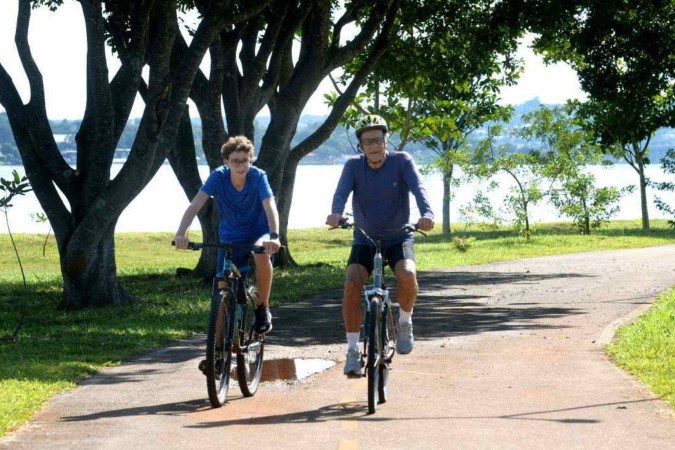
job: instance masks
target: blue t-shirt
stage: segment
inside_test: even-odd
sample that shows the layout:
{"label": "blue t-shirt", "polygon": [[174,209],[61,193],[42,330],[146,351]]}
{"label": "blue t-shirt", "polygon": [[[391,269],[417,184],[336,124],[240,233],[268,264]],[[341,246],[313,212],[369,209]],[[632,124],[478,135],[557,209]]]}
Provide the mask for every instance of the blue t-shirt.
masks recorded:
{"label": "blue t-shirt", "polygon": [[[409,193],[413,194],[422,217],[434,218],[428,199],[426,191],[422,185],[419,173],[413,159],[405,152],[388,153],[381,167],[373,169],[368,166],[366,159],[363,155],[349,159],[344,166],[333,200],[332,207],[332,214],[342,214],[349,196],[352,192],[352,204],[355,224],[362,228],[370,235],[384,235],[392,232],[410,221],[410,208]],[[412,235],[404,236],[385,242],[385,246],[412,239]],[[355,229],[354,236],[356,244],[369,244]]]}
{"label": "blue t-shirt", "polygon": [[256,239],[270,231],[262,202],[273,196],[267,177],[266,172],[256,167],[252,167],[247,175],[245,185],[241,191],[236,190],[230,179],[230,170],[226,165],[213,170],[200,190],[214,198],[220,219],[219,230],[219,235],[221,242],[239,243],[247,243],[252,239]]}

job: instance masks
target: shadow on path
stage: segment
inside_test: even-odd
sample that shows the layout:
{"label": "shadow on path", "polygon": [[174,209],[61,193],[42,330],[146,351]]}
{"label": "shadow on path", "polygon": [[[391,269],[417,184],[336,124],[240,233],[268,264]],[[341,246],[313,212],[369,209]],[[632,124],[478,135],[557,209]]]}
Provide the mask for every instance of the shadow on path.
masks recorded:
{"label": "shadow on path", "polygon": [[[357,402],[328,405],[315,410],[309,410],[285,414],[207,422],[186,426],[190,428],[209,428],[239,425],[264,425],[325,422],[337,420],[358,420],[379,421],[406,420],[488,420],[492,419],[545,421],[569,424],[591,424],[601,422],[594,418],[565,417],[561,418],[539,417],[533,417],[540,415],[576,412],[614,406],[618,409],[627,409],[629,404],[658,401],[658,397],[638,400],[609,402],[549,410],[531,411],[512,414],[492,415],[430,417],[425,416],[394,418],[367,414],[367,402]],[[144,407],[127,408],[84,415],[63,417],[62,422],[72,422],[89,421],[109,418],[154,415],[164,415],[175,416],[193,413],[210,409],[208,402],[204,400],[194,400],[188,402],[170,403]]]}
{"label": "shadow on path", "polygon": [[[497,272],[419,272],[420,293],[415,309],[416,339],[420,340],[497,331],[532,330],[565,327],[540,323],[539,319],[564,317],[584,313],[580,309],[539,303],[501,306],[489,306],[480,301],[487,296],[467,294],[473,286],[475,291],[484,291],[486,287],[519,284],[535,284],[545,280],[581,278],[586,275],[574,273],[541,274]],[[274,321],[274,330],[268,337],[268,343],[287,346],[326,345],[344,341],[341,304],[342,288],[325,292],[307,301],[284,305],[273,309]],[[391,291],[395,299],[395,290]]]}
{"label": "shadow on path", "polygon": [[577,417],[559,418],[531,417],[537,415],[563,413],[598,408],[615,406],[619,409],[626,409],[628,404],[656,401],[657,398],[628,401],[621,401],[579,406],[561,409],[525,412],[516,414],[473,416],[411,416],[394,418],[368,414],[367,402],[357,402],[345,404],[335,404],[312,410],[280,415],[218,421],[201,423],[196,425],[188,426],[188,428],[207,428],[237,425],[266,425],[323,422],[338,420],[362,420],[375,422],[411,420],[492,420],[496,419],[507,420],[526,420],[554,422],[564,424],[590,424],[601,423],[601,421],[593,418],[581,418]]}

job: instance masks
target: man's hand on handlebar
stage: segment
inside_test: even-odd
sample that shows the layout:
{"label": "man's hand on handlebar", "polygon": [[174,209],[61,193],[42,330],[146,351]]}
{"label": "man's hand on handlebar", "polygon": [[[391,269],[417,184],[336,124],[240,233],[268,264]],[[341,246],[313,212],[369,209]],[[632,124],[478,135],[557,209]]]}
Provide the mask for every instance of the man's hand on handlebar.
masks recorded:
{"label": "man's hand on handlebar", "polygon": [[327,216],[326,223],[326,224],[332,228],[337,228],[340,224],[340,222],[343,218],[341,214],[331,214]]}
{"label": "man's hand on handlebar", "polygon": [[422,217],[418,220],[417,224],[417,228],[422,231],[429,231],[434,227],[434,223],[433,219],[424,217]]}

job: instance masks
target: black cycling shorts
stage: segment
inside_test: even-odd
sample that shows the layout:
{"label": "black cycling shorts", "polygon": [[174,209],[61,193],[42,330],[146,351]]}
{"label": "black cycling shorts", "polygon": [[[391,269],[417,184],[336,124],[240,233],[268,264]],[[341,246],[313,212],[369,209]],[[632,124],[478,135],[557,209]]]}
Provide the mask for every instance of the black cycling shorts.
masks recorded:
{"label": "black cycling shorts", "polygon": [[[405,241],[405,242],[385,247],[382,247],[383,262],[389,265],[393,272],[396,265],[401,259],[409,259],[415,262],[415,256],[413,246],[413,241]],[[354,263],[359,264],[365,267],[369,275],[372,274],[374,262],[375,248],[367,245],[352,245],[350,256],[348,261],[348,265]]]}

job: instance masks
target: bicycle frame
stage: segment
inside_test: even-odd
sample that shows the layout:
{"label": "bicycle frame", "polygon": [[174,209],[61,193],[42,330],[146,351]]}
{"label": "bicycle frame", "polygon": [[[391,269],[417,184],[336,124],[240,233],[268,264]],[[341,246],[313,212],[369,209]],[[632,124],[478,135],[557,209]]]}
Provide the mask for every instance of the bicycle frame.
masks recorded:
{"label": "bicycle frame", "polygon": [[415,225],[406,224],[388,236],[371,237],[361,228],[343,219],[337,226],[341,228],[353,228],[372,244],[376,247],[373,262],[373,283],[371,288],[365,289],[363,294],[364,318],[364,336],[362,357],[366,359],[366,370],[364,375],[368,380],[368,412],[371,414],[375,412],[377,404],[385,403],[387,399],[389,369],[395,352],[396,330],[394,326],[392,307],[389,296],[389,292],[384,284],[382,246],[383,242],[401,233],[417,231],[423,234]]}
{"label": "bicycle frame", "polygon": [[206,377],[209,398],[213,407],[220,407],[225,403],[231,374],[233,355],[236,359],[236,374],[243,395],[247,397],[255,394],[259,384],[264,356],[264,336],[254,332],[254,310],[257,304],[257,290],[254,285],[248,283],[247,278],[252,269],[247,265],[238,269],[232,260],[235,247],[258,253],[264,253],[264,247],[247,245],[225,244],[188,243],[188,249],[199,250],[205,247],[223,248],[223,271],[213,277],[211,301],[211,310],[206,342],[206,357],[203,371]]}
{"label": "bicycle frame", "polygon": [[[224,305],[227,309],[228,327],[227,326],[228,334],[225,338],[225,349],[240,353],[247,349],[241,349],[239,336],[240,327],[234,325],[239,323],[243,309],[240,305],[246,303],[245,293],[247,272],[241,273],[232,260],[232,255],[233,251],[232,247],[226,247],[223,264],[223,273],[216,276],[214,280],[214,287],[222,292],[227,289],[228,293],[227,297],[229,304]],[[226,281],[227,286],[224,289],[219,286],[221,279]]]}
{"label": "bicycle frame", "polygon": [[[379,338],[385,331],[387,324],[381,321],[384,316],[388,320],[392,317],[391,310],[391,303],[389,297],[389,292],[384,285],[383,264],[383,259],[381,251],[381,240],[375,241],[376,247],[376,251],[374,256],[373,283],[371,288],[364,290],[363,302],[364,316],[364,335],[363,354],[367,356],[367,350],[370,337],[368,331],[370,328],[370,321],[374,320],[382,325],[379,330],[379,336],[376,340],[377,354],[375,365],[390,364],[393,353],[387,357],[388,354],[383,347],[383,339]],[[371,310],[370,306],[374,300],[377,302],[377,317],[371,317]]]}

